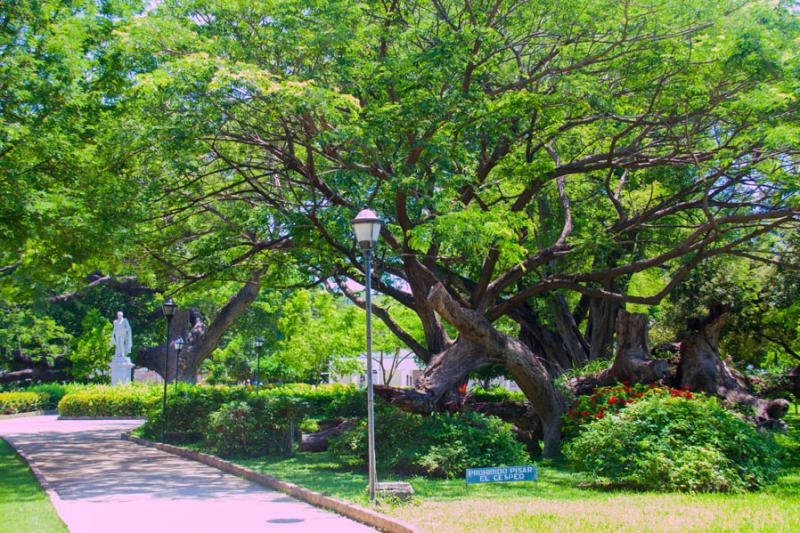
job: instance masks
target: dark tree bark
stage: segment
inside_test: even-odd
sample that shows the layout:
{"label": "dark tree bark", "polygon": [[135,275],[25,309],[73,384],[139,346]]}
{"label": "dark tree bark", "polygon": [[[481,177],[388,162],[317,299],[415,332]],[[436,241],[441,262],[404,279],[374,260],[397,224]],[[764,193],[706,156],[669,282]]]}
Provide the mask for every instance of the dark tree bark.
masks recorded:
{"label": "dark tree bark", "polygon": [[473,370],[491,363],[504,364],[524,393],[541,425],[545,456],[552,457],[559,455],[561,416],[564,410],[564,401],[553,385],[551,376],[538,356],[522,342],[499,331],[480,313],[463,307],[454,300],[442,285],[438,284],[431,290],[428,300],[439,315],[459,331],[460,336],[440,353],[435,355],[416,384],[415,390],[389,400],[408,410],[424,413],[439,409],[460,410],[464,404],[464,397],[458,393],[457,386],[465,381]]}
{"label": "dark tree bark", "polygon": [[132,276],[114,277],[116,276],[102,274],[101,272],[94,272],[86,277],[87,285],[77,292],[60,294],[46,299],[52,303],[65,303],[80,298],[85,291],[93,287],[101,286],[108,286],[113,290],[131,296],[139,296],[145,294],[156,294],[164,291],[144,285],[136,277]]}
{"label": "dark tree bark", "polygon": [[169,335],[169,346],[165,343],[139,351],[135,360],[137,364],[149,368],[164,377],[164,360],[169,349],[169,360],[167,380],[172,380],[176,376],[174,340],[180,336],[186,341],[177,366],[177,376],[179,380],[191,383],[196,382],[199,366],[213,351],[226,331],[257,297],[260,289],[260,273],[254,273],[241,289],[222,307],[208,327],[197,309],[178,310],[172,320]]}
{"label": "dark tree bark", "polygon": [[700,391],[721,397],[731,404],[747,404],[754,408],[756,421],[765,426],[774,426],[780,423],[778,419],[782,418],[788,410],[789,404],[785,399],[768,400],[756,397],[749,389],[746,379],[720,358],[718,350],[720,334],[729,313],[729,307],[717,304],[712,306],[707,317],[690,319],[687,325],[687,331],[681,342],[680,359],[678,374],[679,384],[695,391]]}
{"label": "dark tree bark", "polygon": [[613,352],[613,339],[616,316],[619,309],[619,304],[605,299],[591,298],[590,303],[589,320],[588,320],[586,337],[589,341],[589,359],[592,360],[610,356]]}
{"label": "dark tree bark", "polygon": [[669,367],[668,361],[661,359],[651,359],[648,344],[648,333],[647,316],[643,314],[631,314],[624,310],[620,310],[617,315],[616,327],[617,341],[617,347],[615,359],[609,371],[610,375],[621,381],[627,380],[638,383],[652,383],[664,378],[667,374]]}
{"label": "dark tree bark", "polygon": [[6,384],[24,382],[45,382],[70,381],[74,378],[68,373],[71,362],[68,358],[61,355],[55,357],[52,364],[44,357],[35,358],[19,350],[13,350],[9,362],[10,372],[0,373],[0,383]]}
{"label": "dark tree bark", "polygon": [[302,434],[299,447],[301,451],[312,452],[321,452],[327,450],[329,446],[329,439],[337,436],[349,429],[355,427],[356,421],[352,419],[337,418],[337,419],[324,420],[319,422],[320,430],[316,432],[307,434]]}

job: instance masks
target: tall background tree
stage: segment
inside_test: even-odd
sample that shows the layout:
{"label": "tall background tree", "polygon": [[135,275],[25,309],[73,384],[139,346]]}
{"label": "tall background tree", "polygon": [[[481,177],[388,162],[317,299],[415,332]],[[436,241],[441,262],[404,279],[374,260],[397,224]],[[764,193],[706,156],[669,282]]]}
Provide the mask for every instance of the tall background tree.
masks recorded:
{"label": "tall background tree", "polygon": [[[349,237],[348,218],[365,204],[386,218],[373,286],[418,314],[425,335],[422,343],[407,335],[408,344],[428,366],[412,400],[423,411],[447,406],[471,371],[490,364],[503,364],[527,395],[542,426],[547,455],[557,452],[563,401],[551,382],[555,374],[611,353],[617,315],[625,304],[657,305],[703,262],[730,254],[762,262],[784,262],[789,249],[776,245],[775,236],[797,228],[797,18],[785,5],[762,2],[508,2],[494,0],[482,2],[266,2],[246,7],[236,3],[172,2],[136,22],[130,31],[159,66],[137,80],[138,102],[148,119],[139,123],[140,135],[170,140],[158,146],[160,162],[172,159],[158,211],[164,222],[158,255],[182,259],[171,267],[203,268],[188,277],[250,270],[280,241],[284,259],[307,284],[341,276],[362,280],[361,264]],[[382,317],[401,338],[404,333],[388,312]]]}

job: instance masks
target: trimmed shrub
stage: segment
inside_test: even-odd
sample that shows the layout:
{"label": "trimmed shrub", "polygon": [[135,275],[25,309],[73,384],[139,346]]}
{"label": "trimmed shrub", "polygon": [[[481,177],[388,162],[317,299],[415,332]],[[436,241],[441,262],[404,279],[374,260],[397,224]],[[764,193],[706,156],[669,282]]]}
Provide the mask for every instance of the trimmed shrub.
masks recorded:
{"label": "trimmed shrub", "polygon": [[[208,430],[209,416],[227,403],[246,400],[248,393],[244,387],[219,386],[203,386],[180,383],[176,387],[170,383],[167,392],[167,432],[171,434],[173,438],[186,442],[201,440],[206,434]],[[145,436],[152,438],[160,435],[163,417],[161,398],[157,401],[147,413],[147,420],[142,427],[142,431]]]}
{"label": "trimmed shrub", "polygon": [[58,404],[59,415],[66,416],[105,417],[137,417],[144,416],[152,406],[156,404],[160,398],[158,387],[129,384],[122,386],[91,386],[65,395]]}
{"label": "trimmed shrub", "polygon": [[[392,407],[383,405],[376,419],[376,450],[378,465],[381,469],[403,474],[423,474],[436,477],[455,477],[463,475],[466,468],[476,467],[525,464],[530,461],[523,444],[516,440],[510,425],[495,417],[483,415],[479,413],[437,414],[425,417],[404,412]],[[331,440],[330,451],[337,460],[348,465],[365,465],[367,460],[367,435],[366,422],[362,421],[356,427]]]}
{"label": "trimmed shrub", "polygon": [[44,409],[48,403],[49,397],[46,393],[40,392],[35,392],[21,391],[19,392],[0,392],[0,414],[12,414],[36,411]]}
{"label": "trimmed shrub", "polygon": [[[245,402],[254,407],[269,401],[272,409],[282,410],[278,418],[286,418],[287,428],[290,420],[297,427],[305,417],[326,418],[366,416],[366,393],[354,386],[344,385],[318,385],[294,384],[266,387],[257,391],[251,387],[233,386],[201,386],[180,383],[177,388],[170,384],[168,390],[167,431],[175,439],[186,442],[199,441],[208,434],[209,416],[225,404],[233,402]],[[156,403],[147,415],[148,419],[142,429],[144,435],[152,438],[160,435],[162,422],[161,403]]]}
{"label": "trimmed shrub", "polygon": [[223,457],[241,455],[253,452],[258,446],[261,436],[256,431],[259,422],[253,417],[252,408],[244,401],[236,401],[221,405],[220,409],[209,415],[207,441],[214,451]]}
{"label": "trimmed shrub", "polygon": [[640,489],[695,492],[735,492],[756,489],[774,478],[780,465],[775,458],[776,447],[770,435],[758,431],[751,425],[723,407],[715,398],[697,398],[689,402],[684,397],[655,395],[643,399],[614,415],[607,416],[590,424],[571,442],[565,446],[564,453],[579,469],[616,485]]}
{"label": "trimmed shrub", "polygon": [[308,409],[307,403],[302,399],[289,396],[276,396],[254,395],[243,401],[235,401],[224,404],[216,411],[209,415],[206,436],[206,444],[221,456],[240,456],[262,454],[282,454],[291,453],[299,425]]}
{"label": "trimmed shrub", "polygon": [[46,393],[49,397],[48,401],[45,407],[47,409],[56,409],[60,401],[66,394],[93,387],[89,385],[78,383],[46,383],[29,386],[24,391]]}

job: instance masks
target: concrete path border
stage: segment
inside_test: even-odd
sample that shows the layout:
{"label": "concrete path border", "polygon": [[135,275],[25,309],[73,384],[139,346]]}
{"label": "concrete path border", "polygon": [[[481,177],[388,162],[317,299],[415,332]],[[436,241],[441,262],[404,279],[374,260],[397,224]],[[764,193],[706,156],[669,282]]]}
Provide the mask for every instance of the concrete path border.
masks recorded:
{"label": "concrete path border", "polygon": [[281,492],[315,506],[331,510],[354,520],[390,533],[420,533],[417,528],[399,519],[382,514],[372,510],[337,498],[331,497],[230,462],[215,456],[168,444],[150,441],[127,433],[122,433],[121,438],[144,446],[153,447],[162,451],[200,462],[207,465]]}

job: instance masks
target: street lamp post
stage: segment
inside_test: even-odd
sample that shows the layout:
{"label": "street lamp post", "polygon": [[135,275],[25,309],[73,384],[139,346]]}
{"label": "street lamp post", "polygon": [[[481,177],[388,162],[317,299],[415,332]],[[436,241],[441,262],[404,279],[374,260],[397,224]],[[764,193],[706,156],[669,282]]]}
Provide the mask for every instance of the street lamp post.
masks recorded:
{"label": "street lamp post", "polygon": [[176,351],[175,362],[174,390],[177,390],[177,383],[178,379],[177,378],[179,370],[179,362],[180,354],[185,344],[185,342],[183,338],[179,336],[173,343]]}
{"label": "street lamp post", "polygon": [[365,267],[366,315],[367,372],[368,455],[369,471],[369,491],[370,501],[375,502],[375,490],[377,481],[375,451],[374,400],[372,366],[373,366],[372,355],[371,294],[371,255],[379,237],[381,222],[373,210],[363,209],[351,222],[356,239],[364,255]]}
{"label": "street lamp post", "polygon": [[264,343],[264,338],[258,337],[254,340],[254,344],[256,348],[257,354],[256,380],[256,390],[259,390],[260,386],[260,365],[261,349]]}
{"label": "street lamp post", "polygon": [[163,378],[164,384],[163,391],[162,414],[161,440],[164,441],[167,422],[167,395],[168,373],[168,367],[170,340],[170,330],[171,322],[175,312],[177,304],[170,298],[162,304],[162,310],[167,322],[167,336],[166,349],[163,373]]}

